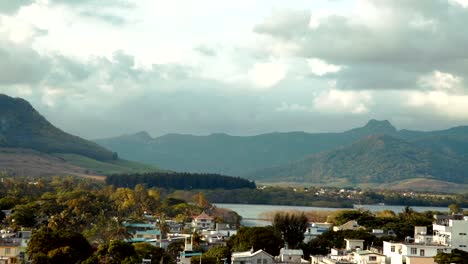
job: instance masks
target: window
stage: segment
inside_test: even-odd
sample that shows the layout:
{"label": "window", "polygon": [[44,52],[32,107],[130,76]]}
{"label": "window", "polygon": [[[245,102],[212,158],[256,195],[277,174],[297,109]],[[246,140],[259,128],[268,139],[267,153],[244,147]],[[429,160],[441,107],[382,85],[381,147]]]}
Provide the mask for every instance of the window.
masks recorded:
{"label": "window", "polygon": [[261,259],[257,259],[257,264],[263,264],[261,262],[262,260]]}
{"label": "window", "polygon": [[465,245],[461,245],[458,247],[468,247]]}
{"label": "window", "polygon": [[263,259],[263,264],[267,264],[267,259]]}
{"label": "window", "polygon": [[9,248],[5,248],[5,255],[10,255],[11,251],[11,249]]}
{"label": "window", "polygon": [[425,252],[424,249],[421,249],[420,252],[420,256],[425,256]]}
{"label": "window", "polygon": [[459,233],[459,235],[467,235],[467,233]]}
{"label": "window", "polygon": [[391,252],[395,252],[395,246],[391,246]]}
{"label": "window", "polygon": [[376,261],[377,259],[377,257],[375,256],[369,256],[369,261]]}
{"label": "window", "polygon": [[437,249],[437,253],[441,253],[445,251],[442,249]]}

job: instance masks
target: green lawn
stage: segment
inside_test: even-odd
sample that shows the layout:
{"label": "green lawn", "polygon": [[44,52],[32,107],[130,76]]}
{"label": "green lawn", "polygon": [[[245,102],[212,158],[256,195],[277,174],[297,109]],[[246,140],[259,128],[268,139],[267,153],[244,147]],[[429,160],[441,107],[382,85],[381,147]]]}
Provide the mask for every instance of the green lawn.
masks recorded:
{"label": "green lawn", "polygon": [[164,171],[161,169],[153,166],[131,161],[121,159],[108,161],[105,162],[96,160],[86,157],[78,155],[72,154],[61,154],[57,153],[53,155],[63,159],[68,163],[84,168],[86,168],[93,172],[106,175],[110,174],[121,173],[149,172],[160,171]]}

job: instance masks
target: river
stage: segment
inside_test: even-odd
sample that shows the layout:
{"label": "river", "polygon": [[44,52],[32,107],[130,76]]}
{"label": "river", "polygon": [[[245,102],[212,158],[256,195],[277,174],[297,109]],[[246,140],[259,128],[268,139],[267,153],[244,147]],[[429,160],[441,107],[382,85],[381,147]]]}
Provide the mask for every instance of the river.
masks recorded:
{"label": "river", "polygon": [[[338,210],[349,209],[350,208],[336,208],[318,207],[296,206],[272,205],[263,205],[241,204],[215,204],[217,207],[222,208],[230,209],[238,213],[243,219],[241,224],[245,226],[265,226],[271,224],[271,221],[259,220],[257,219],[261,217],[261,214],[273,211],[294,211],[292,210],[301,211],[334,211]],[[404,206],[376,205],[360,205],[354,207],[358,207],[370,210],[372,212],[387,210],[391,210],[397,213],[401,212],[406,207]],[[448,207],[433,207],[415,206],[411,206],[412,209],[418,212],[431,211],[435,211],[448,212]]]}

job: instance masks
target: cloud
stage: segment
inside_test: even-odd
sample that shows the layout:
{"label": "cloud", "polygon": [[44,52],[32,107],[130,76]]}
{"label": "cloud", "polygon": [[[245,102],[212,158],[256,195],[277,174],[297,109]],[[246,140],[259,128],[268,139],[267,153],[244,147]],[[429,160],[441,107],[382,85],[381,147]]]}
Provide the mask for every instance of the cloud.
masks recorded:
{"label": "cloud", "polygon": [[307,59],[308,64],[313,74],[320,76],[327,75],[325,74],[331,73],[335,73],[341,70],[342,66],[330,64],[320,59],[314,58],[312,59]]}
{"label": "cloud", "polygon": [[311,111],[311,107],[309,107],[304,105],[296,104],[298,103],[289,104],[285,102],[282,102],[280,106],[275,109],[275,111],[280,112],[307,112]]}
{"label": "cloud", "polygon": [[[468,54],[464,48],[468,42],[468,31],[460,31],[460,26],[468,24],[468,9],[458,4],[452,4],[447,1],[385,0],[361,0],[355,2],[354,10],[345,14],[327,13],[314,14],[314,12],[289,10],[280,13],[276,12],[255,27],[254,32],[262,36],[270,36],[276,43],[295,45],[299,48],[294,53],[306,59],[311,58],[322,60],[329,64],[346,66],[346,70],[341,70],[334,75],[339,89],[418,89],[418,78],[422,74],[436,70],[458,74],[468,75],[459,65],[468,60]],[[365,75],[368,81],[358,81]],[[324,74],[322,78],[330,78]]]}
{"label": "cloud", "polygon": [[456,95],[450,94],[444,91],[433,91],[427,92],[414,91],[406,93],[406,104],[414,110],[421,111],[429,112],[447,118],[467,120],[468,118],[468,95]]}
{"label": "cloud", "polygon": [[31,4],[35,1],[33,0],[2,0],[4,1],[0,1],[0,13],[12,14],[19,10],[22,6],[26,6]]}
{"label": "cloud", "polygon": [[286,67],[282,64],[278,62],[267,62],[265,63],[255,63],[251,69],[249,70],[248,74],[252,82],[256,87],[261,88],[269,88],[275,85],[280,81],[286,76]]}
{"label": "cloud", "polygon": [[461,77],[448,73],[441,72],[437,70],[431,73],[420,77],[418,81],[420,86],[428,88],[434,90],[441,90],[447,92],[452,92],[461,90],[463,86],[463,80]]}
{"label": "cloud", "polygon": [[0,85],[25,84],[35,84],[41,81],[49,71],[50,67],[50,62],[45,58],[30,48],[24,45],[14,43],[0,39]]}
{"label": "cloud", "polygon": [[365,91],[342,91],[333,88],[322,92],[314,99],[314,108],[318,111],[322,112],[335,113],[344,113],[361,114],[369,112],[369,106],[372,102],[372,93]]}

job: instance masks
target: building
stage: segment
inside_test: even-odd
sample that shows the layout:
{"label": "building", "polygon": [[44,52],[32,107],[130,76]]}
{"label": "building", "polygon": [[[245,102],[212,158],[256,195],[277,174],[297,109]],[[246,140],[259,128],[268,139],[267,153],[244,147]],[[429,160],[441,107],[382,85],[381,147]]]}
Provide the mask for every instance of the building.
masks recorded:
{"label": "building", "polygon": [[307,243],[322,234],[329,230],[332,224],[330,223],[309,223],[309,225],[306,230],[304,234],[304,243]]}
{"label": "building", "polygon": [[356,220],[351,220],[347,222],[340,226],[335,226],[333,227],[333,231],[350,230],[365,230],[365,227],[359,225]]}
{"label": "building", "polygon": [[192,222],[192,227],[198,230],[213,230],[215,227],[215,222],[214,218],[208,215],[204,212],[203,212],[199,215],[194,217],[193,221]]}
{"label": "building", "polygon": [[231,264],[272,264],[276,261],[274,261],[274,257],[262,250],[259,250],[255,252],[254,253],[252,249],[251,251],[241,252],[234,252],[232,255],[231,260]]}
{"label": "building", "polygon": [[352,254],[351,261],[356,264],[385,264],[386,262],[386,256],[383,254],[378,253],[367,250],[358,250],[353,253]]}
{"label": "building", "polygon": [[281,248],[280,250],[280,254],[278,257],[278,262],[283,263],[302,263],[303,261],[304,253],[303,255],[303,250],[299,249],[289,249]]}
{"label": "building", "polygon": [[458,215],[435,215],[434,217],[435,221],[433,225],[433,233],[432,242],[438,244],[448,246],[452,249],[457,249],[461,250],[468,251],[468,216]]}
{"label": "building", "polygon": [[20,263],[22,253],[21,246],[22,242],[21,239],[15,238],[6,238],[4,239],[0,239],[0,264]]}
{"label": "building", "polygon": [[404,263],[409,264],[434,264],[434,258],[439,252],[450,253],[451,251],[450,247],[438,244],[430,243],[422,242],[424,243],[408,242],[399,242],[397,243],[384,241],[383,250],[383,254],[386,255],[389,260],[388,264],[400,264]]}

